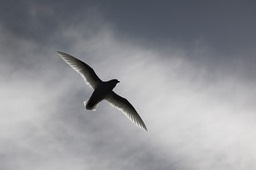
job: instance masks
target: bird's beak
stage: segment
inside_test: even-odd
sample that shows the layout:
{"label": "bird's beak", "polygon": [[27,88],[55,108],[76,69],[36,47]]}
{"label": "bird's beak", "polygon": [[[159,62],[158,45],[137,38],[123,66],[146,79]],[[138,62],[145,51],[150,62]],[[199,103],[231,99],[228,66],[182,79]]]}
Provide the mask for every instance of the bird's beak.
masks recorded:
{"label": "bird's beak", "polygon": [[120,83],[120,81],[117,82]]}

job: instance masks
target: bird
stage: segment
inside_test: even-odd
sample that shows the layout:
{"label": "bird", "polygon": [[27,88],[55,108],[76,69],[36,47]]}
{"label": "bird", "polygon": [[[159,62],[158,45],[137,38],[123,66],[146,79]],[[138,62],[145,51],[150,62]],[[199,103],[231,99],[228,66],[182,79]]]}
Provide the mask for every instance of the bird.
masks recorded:
{"label": "bird", "polygon": [[104,100],[108,101],[111,105],[122,111],[126,117],[130,119],[134,124],[141,128],[146,130],[147,132],[147,128],[141,117],[139,115],[135,109],[132,105],[126,98],[122,97],[113,91],[115,87],[120,81],[116,79],[114,79],[107,81],[103,81],[99,78],[95,72],[89,65],[82,61],[69,54],[65,53],[66,52],[57,51],[57,52],[62,59],[78,73],[80,74],[86,83],[87,84],[94,90],[92,94],[89,99],[89,100],[84,101],[84,107],[88,110],[95,110],[97,104],[103,100]]}

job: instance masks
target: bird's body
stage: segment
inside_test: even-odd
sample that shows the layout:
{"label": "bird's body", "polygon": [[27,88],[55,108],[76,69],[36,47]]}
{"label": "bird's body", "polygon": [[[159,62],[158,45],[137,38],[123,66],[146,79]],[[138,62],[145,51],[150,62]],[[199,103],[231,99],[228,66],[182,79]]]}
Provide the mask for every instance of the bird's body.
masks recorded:
{"label": "bird's body", "polygon": [[119,81],[117,79],[113,79],[109,81],[103,81],[99,78],[91,67],[85,63],[78,59],[66,53],[62,52],[58,52],[64,61],[68,64],[83,77],[85,81],[90,87],[94,89],[94,90],[89,100],[84,102],[85,108],[88,110],[94,110],[98,103],[105,99],[106,100],[110,102],[111,104],[119,109],[133,122],[138,126],[147,130],[147,129],[143,121],[135,109],[130,103],[128,100],[120,96],[113,91],[113,89]]}
{"label": "bird's body", "polygon": [[106,81],[108,82],[103,82],[96,87],[88,101],[85,103],[83,103],[87,105],[85,105],[86,109],[91,110],[93,110],[99,102],[106,98],[111,94],[112,90],[116,85],[119,81],[115,79],[114,80]]}

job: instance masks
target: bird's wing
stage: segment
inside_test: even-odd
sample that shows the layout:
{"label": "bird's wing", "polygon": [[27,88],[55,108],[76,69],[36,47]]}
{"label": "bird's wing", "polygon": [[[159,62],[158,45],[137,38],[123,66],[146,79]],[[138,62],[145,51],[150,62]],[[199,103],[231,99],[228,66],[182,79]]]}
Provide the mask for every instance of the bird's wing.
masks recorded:
{"label": "bird's wing", "polygon": [[119,109],[133,122],[138,126],[147,130],[147,129],[143,121],[135,109],[130,103],[128,100],[118,95],[114,92],[112,91],[110,95],[107,96],[106,100],[110,102],[111,104]]}
{"label": "bird's wing", "polygon": [[98,84],[102,82],[100,78],[99,78],[91,67],[85,63],[78,59],[66,53],[58,51],[58,53],[63,60],[68,64],[77,72],[82,76],[87,84],[94,89],[95,89]]}

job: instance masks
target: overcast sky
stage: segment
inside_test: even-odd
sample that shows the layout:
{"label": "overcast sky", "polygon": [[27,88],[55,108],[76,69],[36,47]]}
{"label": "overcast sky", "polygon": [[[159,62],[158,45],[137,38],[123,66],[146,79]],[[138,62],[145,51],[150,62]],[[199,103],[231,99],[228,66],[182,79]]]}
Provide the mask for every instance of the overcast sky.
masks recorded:
{"label": "overcast sky", "polygon": [[[137,169],[142,170],[154,169],[167,170],[256,170],[256,164],[256,90],[255,86],[256,58],[256,2],[247,0],[241,1],[184,1],[117,1],[47,1],[15,1],[1,1],[0,10],[0,80],[0,169],[9,170],[88,170],[92,169],[103,170]],[[100,103],[95,112],[85,110],[82,102],[89,98],[92,92],[79,75],[66,64],[55,51],[63,51],[71,54],[89,64],[103,80],[117,78],[120,82],[114,91],[128,99],[138,111],[148,128],[148,133],[134,125],[119,111],[104,101]]]}

